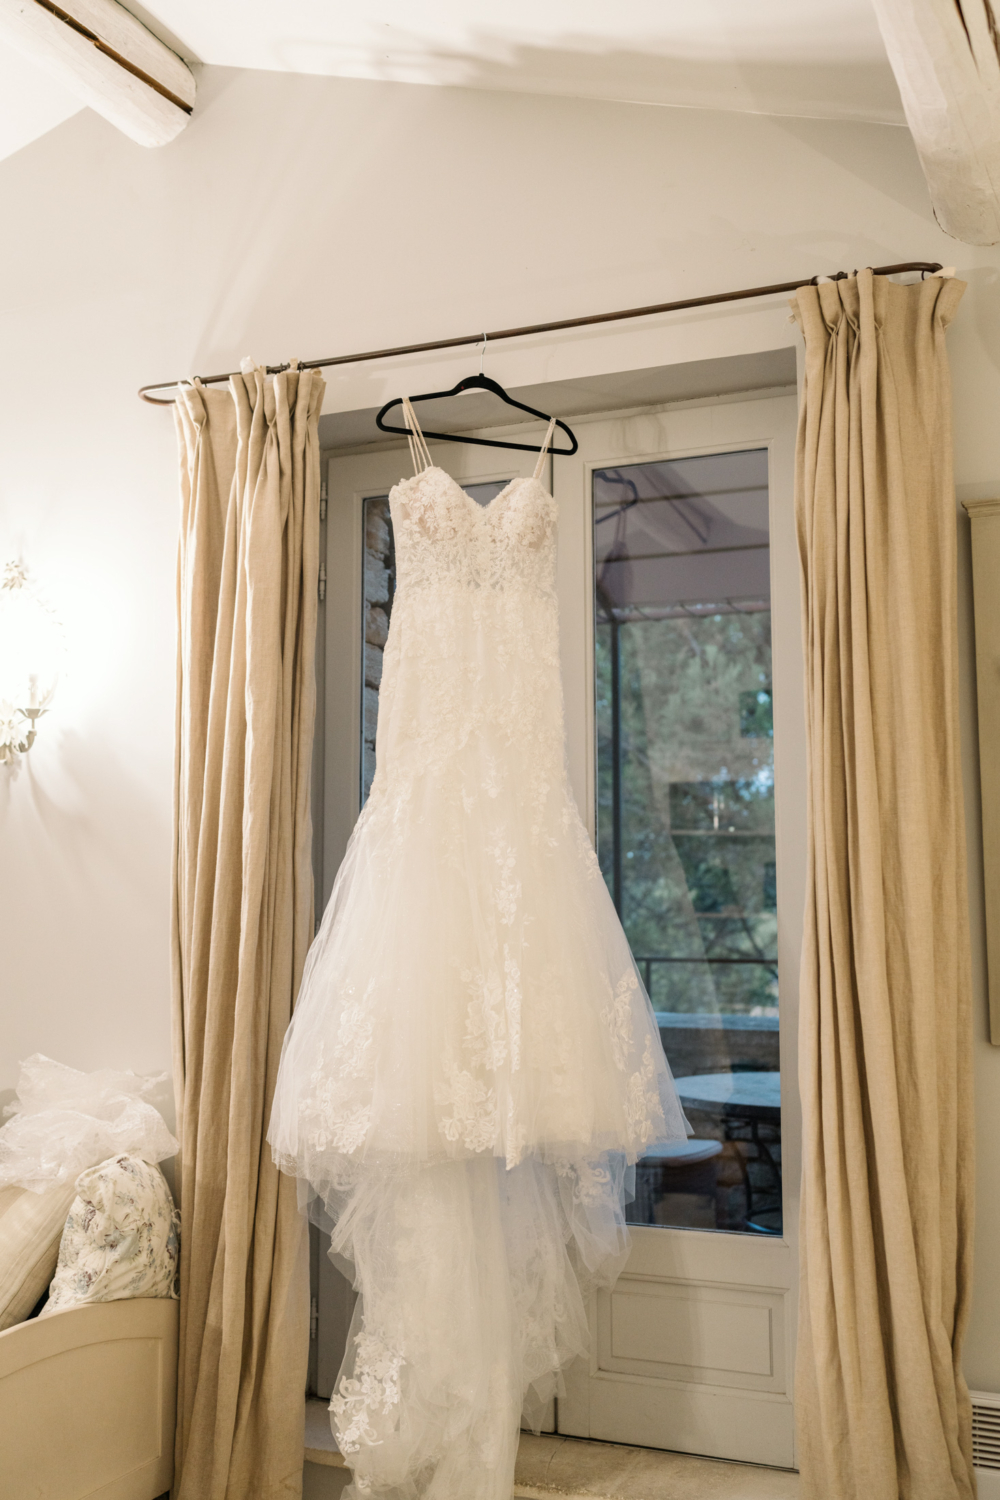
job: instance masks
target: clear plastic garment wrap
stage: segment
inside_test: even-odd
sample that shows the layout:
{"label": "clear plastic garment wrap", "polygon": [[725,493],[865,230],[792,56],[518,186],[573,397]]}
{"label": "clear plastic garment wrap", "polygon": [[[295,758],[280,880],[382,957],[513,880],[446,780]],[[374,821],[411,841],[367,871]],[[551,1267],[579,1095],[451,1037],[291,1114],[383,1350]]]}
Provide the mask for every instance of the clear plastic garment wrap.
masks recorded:
{"label": "clear plastic garment wrap", "polygon": [[84,1073],[36,1053],[21,1063],[15,1102],[4,1111],[10,1118],[0,1130],[0,1186],[17,1185],[38,1193],[72,1182],[82,1171],[112,1156],[128,1153],[154,1165],[176,1154],[179,1145],[149,1097],[165,1080],[166,1075],[143,1077],[130,1072],[107,1069]]}
{"label": "clear plastic garment wrap", "polygon": [[442,470],[431,468],[396,487],[391,497],[398,575],[380,692],[376,776],[309,956],[282,1056],[268,1136],[276,1162],[302,1181],[315,1218],[333,1231],[332,1252],[352,1263],[360,1300],[331,1409],[335,1434],[356,1478],[349,1500],[509,1500],[522,1401],[540,1411],[567,1360],[587,1349],[586,1297],[593,1284],[612,1284],[628,1252],[623,1203],[628,1170],[653,1143],[684,1137],[686,1126],[649,1003],[573,797],[566,768],[555,590],[555,505],[538,480],[516,480],[483,511]]}

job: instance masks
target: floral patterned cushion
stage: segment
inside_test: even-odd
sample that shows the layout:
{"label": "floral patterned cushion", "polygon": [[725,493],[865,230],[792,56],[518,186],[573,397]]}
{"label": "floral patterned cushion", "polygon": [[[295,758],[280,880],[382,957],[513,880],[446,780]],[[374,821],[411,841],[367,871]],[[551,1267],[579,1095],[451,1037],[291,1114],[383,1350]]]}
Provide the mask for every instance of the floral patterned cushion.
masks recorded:
{"label": "floral patterned cushion", "polygon": [[137,1156],[121,1154],[82,1172],[76,1181],[76,1194],[63,1231],[55,1273],[41,1317],[75,1305],[137,1297],[176,1297],[179,1218],[163,1173]]}

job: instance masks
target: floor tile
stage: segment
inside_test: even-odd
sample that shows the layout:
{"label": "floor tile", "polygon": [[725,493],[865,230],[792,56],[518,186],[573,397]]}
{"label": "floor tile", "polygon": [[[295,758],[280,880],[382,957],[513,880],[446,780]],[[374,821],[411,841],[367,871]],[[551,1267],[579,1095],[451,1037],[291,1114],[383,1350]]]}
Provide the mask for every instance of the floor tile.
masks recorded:
{"label": "floor tile", "polygon": [[588,1500],[590,1496],[604,1500],[797,1500],[798,1476],[794,1473],[652,1450],[543,1435],[522,1434],[515,1480],[515,1500]]}
{"label": "floor tile", "polygon": [[330,1424],[330,1415],[327,1402],[319,1399],[306,1399],[305,1433],[305,1445],[307,1461],[325,1466],[344,1467],[344,1461],[337,1448]]}
{"label": "floor tile", "polygon": [[[513,1500],[797,1500],[799,1493],[797,1473],[608,1443],[593,1442],[553,1435],[521,1434]],[[308,1401],[306,1417],[307,1478],[304,1500],[333,1500],[350,1478],[331,1434],[326,1401]]]}

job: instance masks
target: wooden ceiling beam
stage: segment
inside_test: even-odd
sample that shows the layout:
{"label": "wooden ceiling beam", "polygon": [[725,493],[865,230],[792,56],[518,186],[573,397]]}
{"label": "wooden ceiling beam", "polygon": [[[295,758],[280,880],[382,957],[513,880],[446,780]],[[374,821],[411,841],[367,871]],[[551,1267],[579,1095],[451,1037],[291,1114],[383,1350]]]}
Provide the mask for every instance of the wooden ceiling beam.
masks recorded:
{"label": "wooden ceiling beam", "polygon": [[143,146],[160,146],[174,139],[187,124],[195,102],[196,84],[189,66],[115,0],[0,0],[0,39],[8,42],[131,138]]}
{"label": "wooden ceiling beam", "polygon": [[875,11],[927,181],[935,216],[946,233],[974,246],[1000,244],[1000,26],[991,0],[874,0]]}

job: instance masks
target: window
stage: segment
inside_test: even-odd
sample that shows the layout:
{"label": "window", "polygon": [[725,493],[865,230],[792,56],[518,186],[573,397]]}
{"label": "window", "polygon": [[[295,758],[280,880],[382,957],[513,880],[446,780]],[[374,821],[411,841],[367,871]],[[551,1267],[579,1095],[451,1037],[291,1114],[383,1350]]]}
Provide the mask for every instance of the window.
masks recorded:
{"label": "window", "polygon": [[693,1143],[657,1148],[640,1164],[630,1220],[641,1223],[773,1234],[782,1230],[777,981],[777,935],[767,450],[757,449],[601,469],[594,471],[598,851],[600,862],[658,1019],[660,1035],[695,1133]]}

